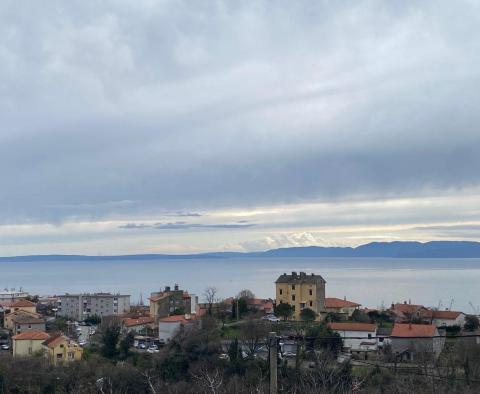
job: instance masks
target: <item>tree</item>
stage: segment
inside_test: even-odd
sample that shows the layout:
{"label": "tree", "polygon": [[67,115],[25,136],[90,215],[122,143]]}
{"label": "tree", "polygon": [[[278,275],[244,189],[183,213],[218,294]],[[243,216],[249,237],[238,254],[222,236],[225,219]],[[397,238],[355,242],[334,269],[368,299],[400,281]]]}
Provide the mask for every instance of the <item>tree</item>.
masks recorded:
{"label": "tree", "polygon": [[101,352],[104,357],[111,359],[115,359],[118,354],[117,345],[120,333],[120,330],[118,326],[110,326],[105,329],[102,338],[102,345]]}
{"label": "tree", "polygon": [[480,326],[480,322],[478,318],[476,316],[472,315],[467,315],[465,320],[464,329],[468,331],[472,331],[477,330]]}
{"label": "tree", "polygon": [[370,323],[371,321],[370,317],[364,312],[358,309],[356,309],[352,314],[352,320],[357,322],[366,323]]}
{"label": "tree", "polygon": [[301,310],[300,315],[300,319],[303,321],[310,322],[315,320],[317,316],[317,313],[311,309],[309,308],[305,308]]}
{"label": "tree", "polygon": [[242,343],[243,347],[246,351],[249,358],[253,359],[264,342],[265,344],[269,331],[269,325],[265,322],[252,319],[248,319],[245,323],[241,324],[240,329],[240,336]]}
{"label": "tree", "polygon": [[216,301],[216,295],[218,291],[216,287],[210,286],[205,289],[204,296],[206,301],[208,305],[208,314],[212,316],[212,311],[213,305]]}
{"label": "tree", "polygon": [[221,301],[218,305],[216,312],[216,315],[218,319],[222,322],[222,328],[223,328],[227,319],[231,312],[232,307],[233,306],[225,301]]}
{"label": "tree", "polygon": [[234,299],[232,306],[232,318],[240,318],[245,315],[248,311],[248,306],[247,302],[245,298]]}
{"label": "tree", "polygon": [[133,346],[134,342],[134,335],[132,331],[130,331],[120,342],[119,346],[122,357],[126,359],[129,356],[130,352],[130,348]]}
{"label": "tree", "polygon": [[324,322],[320,324],[311,326],[307,329],[306,336],[308,337],[314,348],[326,350],[336,355],[341,349],[343,345],[342,340],[339,334],[328,327]]}
{"label": "tree", "polygon": [[287,303],[281,303],[275,307],[275,314],[280,317],[282,317],[285,321],[291,317],[294,313],[294,307]]}
{"label": "tree", "polygon": [[238,293],[237,298],[241,299],[242,298],[246,299],[247,300],[254,299],[255,297],[255,295],[251,290],[247,289],[243,289]]}

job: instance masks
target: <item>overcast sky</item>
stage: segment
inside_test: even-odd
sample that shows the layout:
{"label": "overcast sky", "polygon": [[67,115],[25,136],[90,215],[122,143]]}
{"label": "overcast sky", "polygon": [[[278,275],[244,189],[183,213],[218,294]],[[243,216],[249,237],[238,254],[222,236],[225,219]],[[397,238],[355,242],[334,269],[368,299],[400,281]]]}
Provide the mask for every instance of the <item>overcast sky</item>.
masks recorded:
{"label": "overcast sky", "polygon": [[410,240],[457,239],[480,240],[480,3],[472,1],[187,1],[21,1],[4,1],[0,6],[0,255],[47,253],[116,254],[150,252],[182,253],[216,250],[256,250],[295,245],[356,245],[374,240]]}

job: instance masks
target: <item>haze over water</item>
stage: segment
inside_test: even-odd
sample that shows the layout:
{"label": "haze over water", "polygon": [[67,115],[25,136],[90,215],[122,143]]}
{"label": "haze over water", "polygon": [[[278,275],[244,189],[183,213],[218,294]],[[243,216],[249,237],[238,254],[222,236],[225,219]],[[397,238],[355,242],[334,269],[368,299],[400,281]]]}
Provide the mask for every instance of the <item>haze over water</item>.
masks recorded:
{"label": "haze over water", "polygon": [[0,262],[0,288],[22,287],[33,294],[50,295],[68,292],[92,292],[105,291],[132,294],[131,303],[138,303],[141,293],[145,301],[151,292],[176,283],[182,288],[203,298],[202,293],[207,286],[216,286],[222,299],[233,295],[245,288],[251,289],[257,296],[263,298],[274,297],[274,281],[282,272],[303,271],[321,274],[327,281],[327,297],[345,297],[369,307],[387,306],[392,302],[409,301],[427,306],[438,306],[440,299],[442,309],[449,307],[453,298],[453,309],[471,313],[470,301],[477,307],[480,303],[480,259],[409,259],[363,258],[237,258],[233,259],[213,259],[101,261],[4,262]]}

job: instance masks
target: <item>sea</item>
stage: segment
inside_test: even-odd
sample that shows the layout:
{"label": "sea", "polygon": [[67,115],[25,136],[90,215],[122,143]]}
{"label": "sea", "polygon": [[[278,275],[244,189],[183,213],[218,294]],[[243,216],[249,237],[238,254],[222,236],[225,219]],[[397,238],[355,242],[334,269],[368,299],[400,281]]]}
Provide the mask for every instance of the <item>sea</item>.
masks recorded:
{"label": "sea", "polygon": [[326,297],[346,298],[371,308],[387,307],[393,302],[409,302],[443,309],[450,308],[472,314],[480,304],[480,259],[423,259],[372,258],[205,258],[200,259],[117,260],[65,261],[0,262],[0,288],[22,288],[32,294],[45,295],[57,295],[65,293],[90,292],[109,292],[130,294],[132,305],[146,300],[151,293],[176,284],[203,300],[203,294],[206,288],[212,286],[218,290],[218,299],[233,296],[243,289],[250,289],[258,298],[275,298],[275,281],[280,274],[294,271],[320,274],[326,281]]}

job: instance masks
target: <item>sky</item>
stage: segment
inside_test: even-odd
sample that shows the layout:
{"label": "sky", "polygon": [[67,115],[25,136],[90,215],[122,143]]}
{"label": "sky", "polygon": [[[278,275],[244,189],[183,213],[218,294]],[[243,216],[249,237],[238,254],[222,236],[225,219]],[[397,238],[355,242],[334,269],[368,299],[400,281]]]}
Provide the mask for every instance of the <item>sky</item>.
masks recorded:
{"label": "sky", "polygon": [[416,240],[480,240],[480,3],[473,1],[240,1],[55,1],[5,1],[0,6],[0,255],[65,253],[70,254],[191,253],[210,251],[250,251],[292,246],[320,245],[353,246],[373,241]]}

